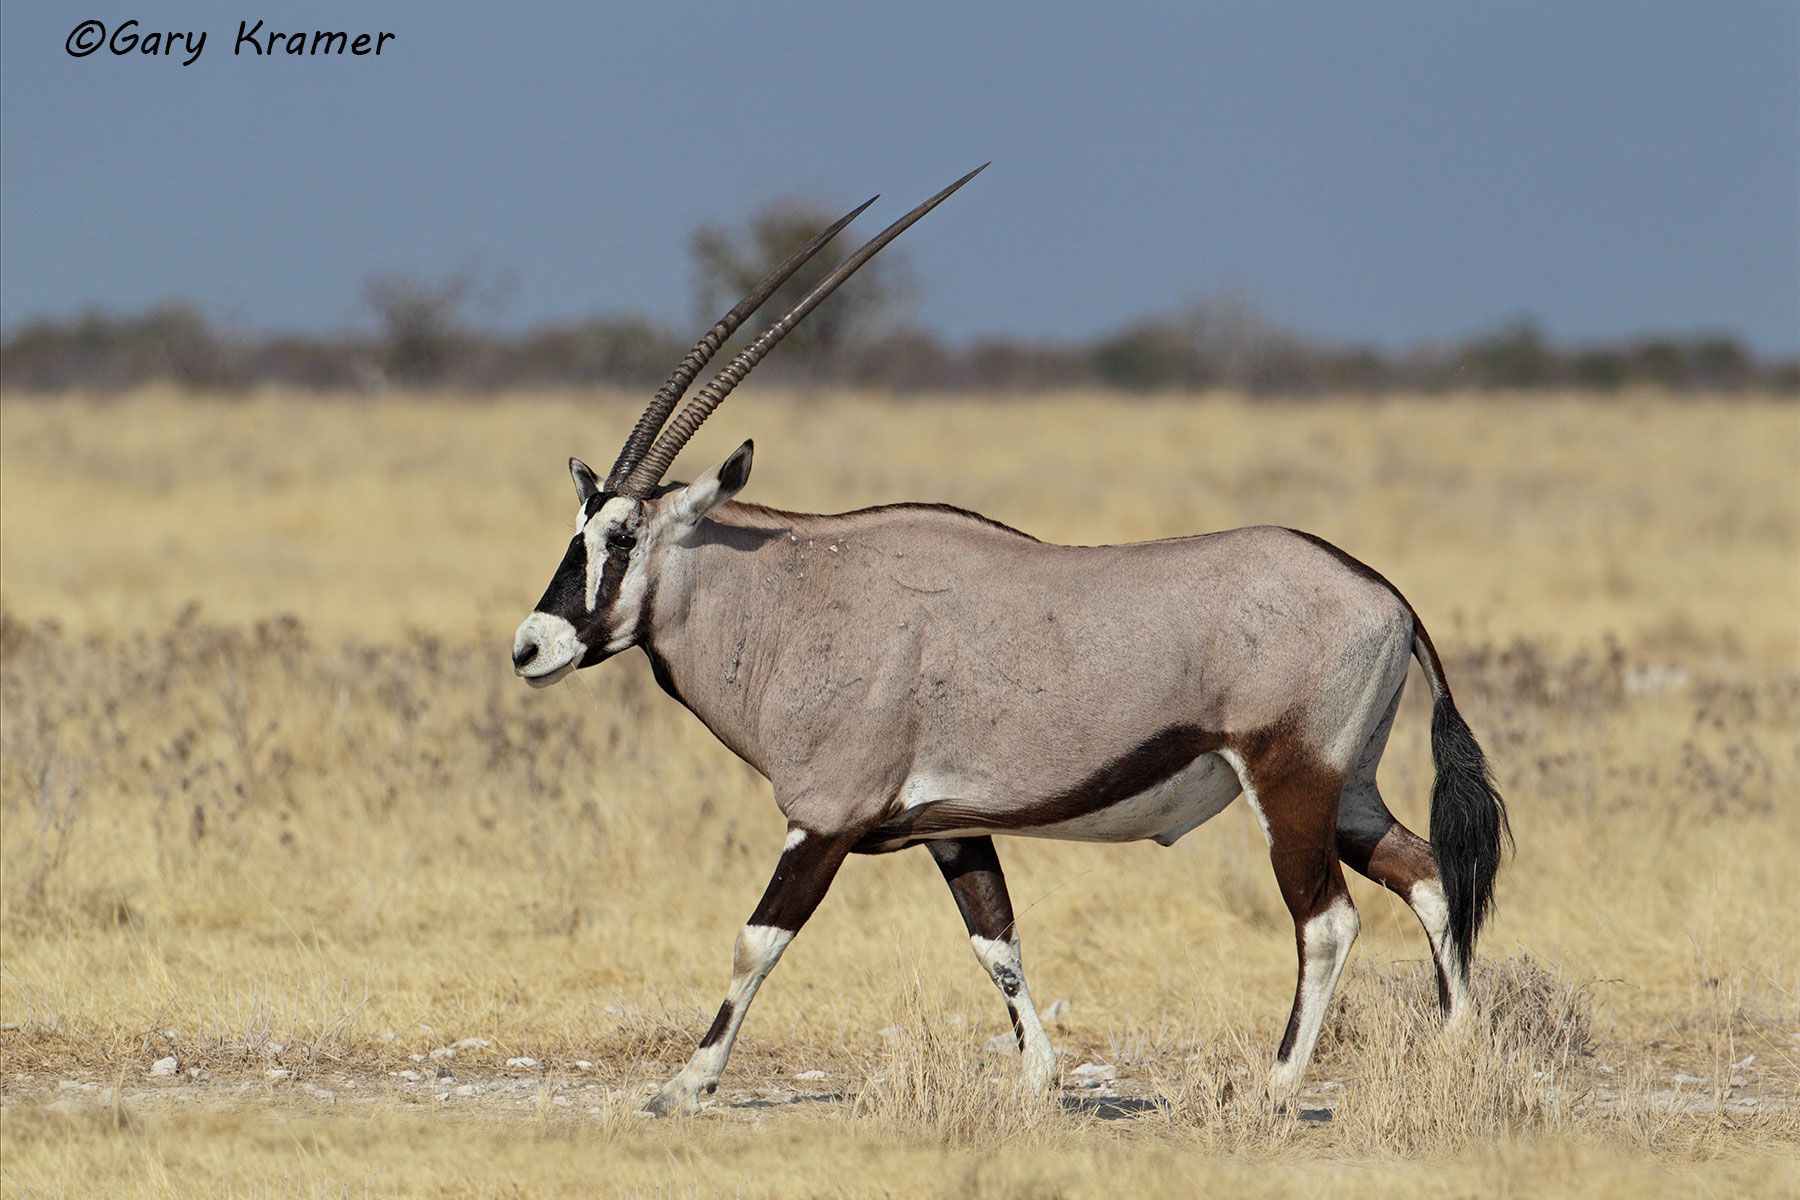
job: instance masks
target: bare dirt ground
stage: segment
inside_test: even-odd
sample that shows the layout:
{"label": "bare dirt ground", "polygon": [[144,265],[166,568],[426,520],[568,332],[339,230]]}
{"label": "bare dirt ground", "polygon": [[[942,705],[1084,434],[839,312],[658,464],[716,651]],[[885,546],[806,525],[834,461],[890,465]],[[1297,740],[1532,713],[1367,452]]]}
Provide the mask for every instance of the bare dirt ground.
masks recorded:
{"label": "bare dirt ground", "polygon": [[[594,1118],[634,1112],[656,1091],[657,1080],[632,1078],[601,1070],[589,1059],[548,1067],[533,1060],[499,1068],[419,1055],[412,1066],[391,1070],[325,1067],[303,1071],[285,1067],[227,1070],[191,1067],[161,1077],[153,1069],[112,1081],[17,1073],[0,1090],[0,1106],[33,1105],[71,1115],[115,1108],[148,1114],[179,1107],[330,1109],[347,1115],[400,1106],[444,1106],[459,1115],[497,1121],[527,1121],[556,1110]],[[1604,1051],[1595,1055],[1578,1086],[1545,1084],[1542,1101],[1554,1104],[1562,1091],[1571,1106],[1607,1114],[1635,1101],[1669,1115],[1743,1118],[1800,1111],[1800,1096],[1787,1072],[1758,1071],[1759,1053],[1751,1052],[1720,1077],[1678,1071],[1638,1093],[1603,1082],[1642,1058],[1630,1048],[1618,1047],[1620,1062],[1607,1062]],[[809,1067],[791,1074],[739,1072],[701,1105],[704,1118],[764,1121],[801,1108],[851,1110],[871,1078]],[[1069,1117],[1129,1121],[1170,1107],[1154,1081],[1132,1067],[1087,1059],[1064,1067],[1066,1081],[1054,1101]],[[1322,1077],[1306,1084],[1290,1115],[1302,1123],[1328,1124],[1347,1099],[1347,1081]],[[1007,1077],[996,1063],[977,1064],[986,1081],[1000,1088]],[[1762,1053],[1792,1053],[1797,1042]]]}

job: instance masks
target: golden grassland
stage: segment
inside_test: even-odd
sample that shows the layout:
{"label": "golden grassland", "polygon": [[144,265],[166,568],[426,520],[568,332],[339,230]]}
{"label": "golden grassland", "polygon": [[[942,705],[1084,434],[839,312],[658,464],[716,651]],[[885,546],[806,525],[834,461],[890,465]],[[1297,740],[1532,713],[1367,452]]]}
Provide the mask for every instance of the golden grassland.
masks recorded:
{"label": "golden grassland", "polygon": [[[460,398],[135,395],[113,399],[0,401],[0,1194],[1284,1195],[1793,1194],[1800,1180],[1800,931],[1790,903],[1800,810],[1800,412],[1778,401],[1559,396],[1268,404],[1227,396],[891,399],[750,391],[703,430],[677,474],[711,464],[749,433],[760,447],[747,499],[827,511],[904,499],[947,500],[1057,541],[1128,541],[1266,521],[1310,529],[1379,567],[1420,610],[1510,800],[1519,843],[1483,953],[1483,1023],[1452,1045],[1434,1032],[1422,935],[1398,901],[1353,880],[1365,927],[1312,1074],[1329,1123],[1273,1111],[1256,1093],[1293,991],[1293,937],[1254,825],[1238,805],[1172,849],[1003,842],[1035,996],[1069,1002],[1050,1030],[1066,1059],[1117,1064],[1141,1106],[1119,1121],[1075,1091],[1063,1106],[1022,1104],[1004,1088],[1013,1064],[985,1045],[1006,1023],[934,867],[918,852],[852,862],[757,1001],[714,1112],[670,1123],[630,1115],[645,1087],[678,1067],[723,991],[733,935],[764,885],[783,833],[765,785],[659,691],[636,654],[537,694],[511,680],[505,652],[569,536],[568,452],[605,467],[639,401],[614,394]],[[1390,805],[1421,830],[1430,778],[1423,704],[1410,694],[1381,777]],[[462,1082],[513,1081],[514,1104],[394,1081],[418,1056],[474,1036],[451,1066]],[[167,1055],[184,1074],[145,1077]]]}

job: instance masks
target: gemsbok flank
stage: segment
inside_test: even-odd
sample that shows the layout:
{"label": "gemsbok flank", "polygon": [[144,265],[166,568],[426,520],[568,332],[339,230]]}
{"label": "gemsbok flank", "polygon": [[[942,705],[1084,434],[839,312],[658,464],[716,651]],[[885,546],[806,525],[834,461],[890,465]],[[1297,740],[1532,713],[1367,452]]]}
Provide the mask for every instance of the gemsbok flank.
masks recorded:
{"label": "gemsbok flank", "polygon": [[[1055,1086],[1055,1057],[1026,986],[1014,917],[992,835],[1170,845],[1245,794],[1265,835],[1281,892],[1295,924],[1299,963],[1296,993],[1269,1083],[1278,1101],[1297,1091],[1359,922],[1340,866],[1345,863],[1400,895],[1417,915],[1432,946],[1441,1011],[1452,1025],[1467,1016],[1472,949],[1489,907],[1508,820],[1481,751],[1455,706],[1439,658],[1416,612],[1383,576],[1319,538],[1286,528],[1259,527],[1127,545],[1057,546],[967,511],[936,504],[894,504],[834,515],[789,513],[734,501],[750,476],[751,441],[689,484],[659,482],[695,430],[772,347],[870,257],[979,172],[979,168],[914,209],[844,261],[668,419],[689,384],[733,331],[872,199],[803,245],[706,333],[651,400],[604,481],[578,459],[569,462],[579,503],[575,536],[512,647],[515,672],[538,688],[635,646],[643,650],[661,687],[770,782],[788,829],[770,884],[735,941],[732,983],[690,1062],[648,1102],[651,1113],[689,1111],[715,1089],[751,1000],[849,856],[926,846],[946,880],[981,964],[1004,995],[1030,1090]],[[1375,779],[1412,656],[1432,693],[1431,746],[1435,769],[1428,844],[1392,817]]]}

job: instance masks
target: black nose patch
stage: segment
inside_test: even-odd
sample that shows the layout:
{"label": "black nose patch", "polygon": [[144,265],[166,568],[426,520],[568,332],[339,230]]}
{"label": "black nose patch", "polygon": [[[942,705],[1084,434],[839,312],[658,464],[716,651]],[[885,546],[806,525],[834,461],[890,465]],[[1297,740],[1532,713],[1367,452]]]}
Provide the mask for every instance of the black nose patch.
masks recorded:
{"label": "black nose patch", "polygon": [[512,656],[513,665],[517,668],[521,668],[530,663],[539,654],[539,647],[537,643],[533,642],[521,648],[515,649]]}

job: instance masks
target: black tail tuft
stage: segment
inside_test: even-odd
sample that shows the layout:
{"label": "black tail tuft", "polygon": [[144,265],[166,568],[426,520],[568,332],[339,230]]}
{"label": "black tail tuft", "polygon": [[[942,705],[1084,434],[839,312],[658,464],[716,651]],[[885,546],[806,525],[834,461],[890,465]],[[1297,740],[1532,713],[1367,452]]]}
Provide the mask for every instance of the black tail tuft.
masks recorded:
{"label": "black tail tuft", "polygon": [[1448,907],[1451,939],[1467,979],[1476,939],[1492,905],[1494,882],[1504,845],[1511,846],[1511,834],[1504,801],[1495,787],[1484,754],[1447,692],[1437,695],[1431,721],[1431,748],[1436,771],[1430,814],[1430,837]]}

